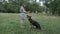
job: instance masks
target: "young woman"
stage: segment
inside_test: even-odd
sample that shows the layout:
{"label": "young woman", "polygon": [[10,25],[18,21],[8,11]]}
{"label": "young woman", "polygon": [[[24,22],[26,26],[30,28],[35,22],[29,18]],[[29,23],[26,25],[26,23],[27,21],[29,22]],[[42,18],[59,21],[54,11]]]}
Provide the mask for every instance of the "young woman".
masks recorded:
{"label": "young woman", "polygon": [[25,4],[22,4],[20,8],[20,24],[21,28],[24,28],[24,22],[25,14],[26,10],[25,12],[25,6],[26,8]]}

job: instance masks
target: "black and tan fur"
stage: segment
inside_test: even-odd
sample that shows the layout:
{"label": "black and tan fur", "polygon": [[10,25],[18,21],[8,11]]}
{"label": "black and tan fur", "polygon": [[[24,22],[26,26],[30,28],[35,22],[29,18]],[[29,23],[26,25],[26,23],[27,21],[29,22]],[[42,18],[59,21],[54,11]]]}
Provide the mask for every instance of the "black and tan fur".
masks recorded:
{"label": "black and tan fur", "polygon": [[31,18],[31,16],[27,15],[27,17],[30,23],[30,27],[32,27],[32,25],[36,27],[36,29],[40,29],[41,31],[41,27],[39,23]]}

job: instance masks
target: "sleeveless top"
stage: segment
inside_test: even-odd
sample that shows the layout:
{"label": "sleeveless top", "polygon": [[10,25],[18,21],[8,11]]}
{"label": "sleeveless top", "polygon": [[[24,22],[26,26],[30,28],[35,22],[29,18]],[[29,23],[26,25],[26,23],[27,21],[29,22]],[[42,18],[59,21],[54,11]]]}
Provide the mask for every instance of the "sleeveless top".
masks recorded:
{"label": "sleeveless top", "polygon": [[24,13],[23,8],[21,5],[20,9],[20,13]]}

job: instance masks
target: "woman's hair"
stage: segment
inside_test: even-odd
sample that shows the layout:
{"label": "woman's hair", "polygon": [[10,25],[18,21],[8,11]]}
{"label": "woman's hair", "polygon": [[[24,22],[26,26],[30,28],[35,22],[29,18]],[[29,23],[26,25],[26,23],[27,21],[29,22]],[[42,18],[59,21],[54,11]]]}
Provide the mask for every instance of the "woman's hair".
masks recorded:
{"label": "woman's hair", "polygon": [[26,7],[26,5],[24,4],[21,5],[24,7]]}
{"label": "woman's hair", "polygon": [[21,5],[24,7],[25,11],[26,9],[26,5],[24,4]]}
{"label": "woman's hair", "polygon": [[26,4],[22,3],[22,4],[19,5],[22,6],[23,6],[23,7],[26,11]]}

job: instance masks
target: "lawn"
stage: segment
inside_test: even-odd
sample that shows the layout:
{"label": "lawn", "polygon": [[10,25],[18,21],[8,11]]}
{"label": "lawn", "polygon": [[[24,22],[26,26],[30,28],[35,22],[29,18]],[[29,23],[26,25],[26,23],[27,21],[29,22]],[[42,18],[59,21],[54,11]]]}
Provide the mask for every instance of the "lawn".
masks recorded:
{"label": "lawn", "polygon": [[9,13],[10,14],[6,13],[0,13],[0,34],[60,34],[60,17],[54,16],[49,16],[41,14],[30,14],[34,20],[38,21],[40,23],[38,24],[42,24],[41,25],[42,30],[37,31],[37,30],[33,28],[31,29],[28,28],[29,23],[26,17],[24,23],[25,24],[25,28],[21,29],[23,28],[20,28],[20,18],[19,14],[15,14]]}

